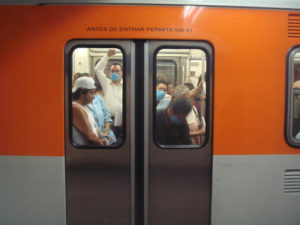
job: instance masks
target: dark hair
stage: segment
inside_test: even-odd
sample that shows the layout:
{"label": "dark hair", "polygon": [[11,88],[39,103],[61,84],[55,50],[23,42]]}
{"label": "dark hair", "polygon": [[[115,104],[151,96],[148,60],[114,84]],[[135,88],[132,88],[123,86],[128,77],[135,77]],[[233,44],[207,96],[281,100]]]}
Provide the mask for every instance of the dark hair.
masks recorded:
{"label": "dark hair", "polygon": [[162,84],[161,83],[166,85],[167,87],[168,85],[168,84],[166,80],[161,79],[157,79],[156,82],[156,87],[158,84]]}
{"label": "dark hair", "polygon": [[99,81],[97,76],[96,75],[95,80],[96,91],[102,90],[103,89]]}
{"label": "dark hair", "polygon": [[109,70],[112,66],[119,66],[122,70],[122,65],[121,64],[117,62],[115,62],[111,63],[111,65],[109,66]]}
{"label": "dark hair", "polygon": [[179,97],[181,98],[176,98],[172,100],[169,106],[172,110],[174,114],[183,114],[187,115],[191,110],[192,108],[191,100],[190,99]]}
{"label": "dark hair", "polygon": [[72,99],[75,100],[79,99],[80,95],[82,94],[85,95],[86,94],[91,90],[87,89],[78,88],[76,91],[77,92],[72,93]]}

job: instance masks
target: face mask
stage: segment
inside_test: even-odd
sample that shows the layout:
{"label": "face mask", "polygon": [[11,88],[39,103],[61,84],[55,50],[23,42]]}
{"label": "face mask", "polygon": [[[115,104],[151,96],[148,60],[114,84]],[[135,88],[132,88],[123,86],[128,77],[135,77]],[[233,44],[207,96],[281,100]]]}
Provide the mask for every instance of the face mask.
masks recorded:
{"label": "face mask", "polygon": [[110,78],[114,81],[116,81],[120,79],[120,75],[116,73],[112,73],[111,75],[110,73]]}
{"label": "face mask", "polygon": [[171,116],[170,119],[171,123],[175,125],[179,125],[183,123],[183,120],[179,119],[175,116]]}
{"label": "face mask", "polygon": [[156,93],[156,100],[159,101],[165,97],[165,92],[161,90],[157,90]]}

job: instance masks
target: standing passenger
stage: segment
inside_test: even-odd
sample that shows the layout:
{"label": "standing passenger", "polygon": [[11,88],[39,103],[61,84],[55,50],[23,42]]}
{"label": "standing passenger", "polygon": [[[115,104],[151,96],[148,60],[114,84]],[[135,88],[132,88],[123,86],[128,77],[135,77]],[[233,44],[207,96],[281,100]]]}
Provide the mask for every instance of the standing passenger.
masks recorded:
{"label": "standing passenger", "polygon": [[107,145],[110,145],[116,143],[116,137],[113,132],[111,128],[112,121],[110,113],[107,107],[104,102],[104,101],[101,95],[101,91],[99,83],[96,82],[96,92],[94,100],[93,98],[92,104],[88,104],[88,107],[93,114],[94,116],[97,128],[99,128],[101,135],[103,135]]}
{"label": "standing passenger", "polygon": [[104,70],[107,64],[109,56],[110,57],[116,54],[115,50],[110,49],[107,54],[102,57],[100,61],[96,64],[95,68],[97,77],[103,89],[104,97],[104,101],[110,112],[114,120],[114,131],[117,137],[121,135],[122,119],[122,113],[123,105],[122,107],[123,95],[123,82],[122,77],[123,75],[121,65],[115,62],[110,68],[109,73],[111,79],[107,78],[104,72]]}
{"label": "standing passenger", "polygon": [[174,91],[174,85],[171,81],[170,84],[169,82],[167,88],[167,92],[171,97],[173,95]]}
{"label": "standing passenger", "polygon": [[173,99],[167,109],[158,111],[156,123],[157,125],[156,133],[157,131],[157,140],[159,144],[164,145],[187,145],[191,144],[189,132],[189,128],[186,119],[186,117],[191,110],[192,107],[191,102],[189,99],[182,97]]}
{"label": "standing passenger", "polygon": [[156,83],[156,109],[158,110],[162,110],[167,108],[171,100],[171,96],[167,94],[167,85],[168,85],[166,81],[162,79],[158,79]]}
{"label": "standing passenger", "polygon": [[[192,99],[192,109],[187,116],[186,119],[189,127],[191,139],[192,144],[196,145],[200,145],[202,140],[201,136],[204,134],[205,134],[205,125],[201,122],[205,119],[201,117],[201,113],[199,116],[199,114],[195,106],[194,107],[195,101],[193,97]],[[194,88],[194,86],[191,82],[183,84],[191,90],[195,89]]]}
{"label": "standing passenger", "polygon": [[73,97],[72,106],[73,117],[72,122],[73,126],[72,127],[72,134],[74,143],[80,145],[96,144],[105,145],[105,141],[98,138],[98,135],[95,122],[93,115],[88,108],[87,105],[91,103],[95,96],[95,91],[96,87],[93,79],[85,76],[79,78],[75,81],[74,86],[72,89],[72,99]]}

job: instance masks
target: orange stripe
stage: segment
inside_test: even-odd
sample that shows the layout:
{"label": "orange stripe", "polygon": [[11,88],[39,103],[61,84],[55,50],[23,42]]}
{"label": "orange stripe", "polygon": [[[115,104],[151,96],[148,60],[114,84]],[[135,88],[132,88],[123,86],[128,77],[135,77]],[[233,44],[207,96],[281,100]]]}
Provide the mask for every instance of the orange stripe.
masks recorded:
{"label": "orange stripe", "polygon": [[[64,62],[63,53],[66,42],[72,39],[148,39],[207,40],[215,47],[214,124],[213,148],[214,154],[299,154],[300,150],[296,150],[288,146],[284,139],[285,77],[285,58],[290,47],[297,44],[297,40],[287,38],[287,24],[289,12],[283,11],[185,7],[137,6],[0,6],[1,31],[0,72],[1,93],[3,105],[0,120],[1,128],[0,155],[26,155],[59,156],[64,155],[64,107],[63,72]],[[145,31],[112,31],[114,27],[143,27]],[[172,28],[172,32],[155,31],[155,28]],[[183,28],[191,32],[176,32],[174,28]],[[104,26],[106,30],[90,32],[89,27],[101,30]]]}

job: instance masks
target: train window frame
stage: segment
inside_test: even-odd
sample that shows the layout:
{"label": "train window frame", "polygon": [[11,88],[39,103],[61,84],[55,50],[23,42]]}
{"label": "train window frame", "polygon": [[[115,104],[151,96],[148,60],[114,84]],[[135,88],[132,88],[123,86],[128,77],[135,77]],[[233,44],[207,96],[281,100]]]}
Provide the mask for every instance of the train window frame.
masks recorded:
{"label": "train window frame", "polygon": [[[209,108],[213,101],[210,96],[210,91],[211,93],[210,86],[211,86],[210,82],[213,78],[212,72],[210,68],[213,63],[211,57],[213,57],[213,50],[211,52],[203,46],[191,45],[180,45],[182,46],[174,45],[161,45],[154,50],[153,55],[153,83],[152,94],[153,112],[152,110],[153,116],[153,140],[155,145],[160,149],[165,150],[169,150],[173,149],[178,150],[201,150],[205,147],[208,142],[210,137],[209,134],[209,130],[213,127],[209,127],[210,123],[210,110]],[[205,75],[206,79],[205,80],[207,84],[206,95],[205,112],[206,116],[205,117],[206,127],[205,138],[200,145],[192,145],[194,144],[186,145],[168,145],[160,144],[157,138],[157,120],[156,97],[156,84],[158,75],[157,72],[157,59],[157,55],[161,49],[191,49],[200,50],[204,52],[206,57],[206,70]],[[203,42],[207,44],[211,47],[210,43]]]}
{"label": "train window frame", "polygon": [[[292,147],[296,148],[300,148],[300,139],[296,139],[296,134],[294,137],[294,134],[293,136],[295,123],[294,122],[294,99],[295,95],[300,95],[300,88],[295,89],[293,88],[293,84],[295,80],[295,75],[294,71],[295,67],[295,60],[297,52],[300,55],[300,45],[297,45],[290,49],[290,50],[287,55],[287,69],[286,90],[286,113],[285,118],[286,116],[285,123],[285,138],[288,144]],[[300,61],[299,59],[299,63],[300,65]],[[300,60],[300,56],[299,57]]]}
{"label": "train window frame", "polygon": [[[72,45],[72,46],[67,53],[68,77],[67,85],[68,89],[68,97],[69,105],[68,103],[69,113],[68,118],[69,122],[68,124],[69,140],[70,144],[77,150],[84,150],[88,149],[95,150],[100,150],[119,149],[125,144],[126,136],[126,79],[126,57],[125,50],[120,45],[114,44],[87,44],[89,43],[83,44],[80,43]],[[118,144],[112,145],[91,145],[93,144],[86,145],[82,145],[76,144],[73,140],[72,123],[73,119],[72,106],[72,89],[73,67],[74,63],[73,56],[74,51],[79,48],[90,48],[88,49],[97,48],[109,49],[111,48],[120,50],[122,57],[122,71],[123,75],[122,80],[123,78],[122,101],[122,138]]]}

